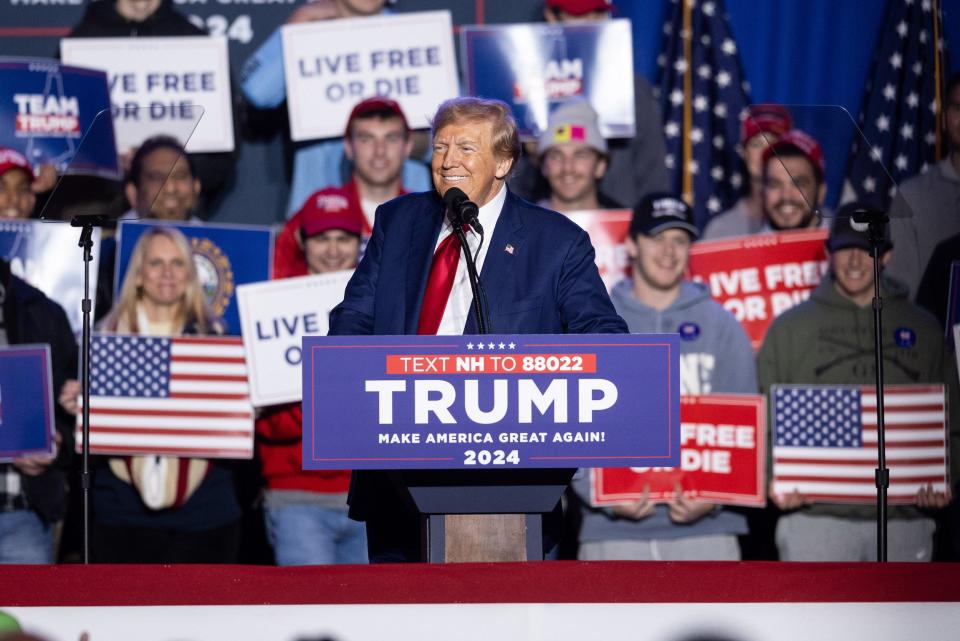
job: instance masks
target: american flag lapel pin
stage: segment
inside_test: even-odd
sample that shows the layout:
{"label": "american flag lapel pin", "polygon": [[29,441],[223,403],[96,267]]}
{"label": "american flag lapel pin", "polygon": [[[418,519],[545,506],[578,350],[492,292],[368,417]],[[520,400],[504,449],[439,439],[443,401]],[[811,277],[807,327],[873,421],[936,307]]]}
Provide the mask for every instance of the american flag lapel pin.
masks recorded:
{"label": "american flag lapel pin", "polygon": [[511,255],[515,254],[514,253],[514,247],[513,245],[508,243],[505,247],[505,252]]}

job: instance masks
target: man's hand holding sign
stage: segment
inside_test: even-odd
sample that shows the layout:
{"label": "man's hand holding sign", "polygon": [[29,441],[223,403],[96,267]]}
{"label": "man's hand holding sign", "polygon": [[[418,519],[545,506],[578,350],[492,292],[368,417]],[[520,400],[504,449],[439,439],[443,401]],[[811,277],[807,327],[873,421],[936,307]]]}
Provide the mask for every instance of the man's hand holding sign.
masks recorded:
{"label": "man's hand holding sign", "polygon": [[662,466],[649,468],[633,466],[626,469],[611,468],[594,470],[589,496],[591,504],[598,507],[609,506],[615,515],[638,520],[652,514],[654,505],[662,503],[668,506],[670,519],[679,524],[692,522],[713,511],[718,504],[753,506],[763,506],[765,499],[765,405],[763,397],[758,395],[719,395],[685,396],[681,398],[680,463],[677,467]]}

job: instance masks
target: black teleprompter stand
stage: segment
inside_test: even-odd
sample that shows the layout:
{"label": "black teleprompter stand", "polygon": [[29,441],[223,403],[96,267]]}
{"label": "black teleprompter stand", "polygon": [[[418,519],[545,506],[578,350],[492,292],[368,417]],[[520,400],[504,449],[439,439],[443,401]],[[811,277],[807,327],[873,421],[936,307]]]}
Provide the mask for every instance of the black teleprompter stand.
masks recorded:
{"label": "black teleprompter stand", "polygon": [[81,228],[79,244],[83,251],[84,275],[84,295],[81,308],[82,312],[81,378],[82,400],[82,457],[81,484],[83,499],[83,537],[82,558],[84,564],[89,564],[90,538],[90,505],[89,436],[90,421],[89,412],[91,322],[93,305],[90,295],[90,264],[92,260],[93,238],[93,228],[101,227],[109,220],[104,216],[77,216],[71,220],[71,226]]}
{"label": "black teleprompter stand", "polygon": [[887,562],[888,539],[887,538],[889,471],[886,465],[884,404],[883,387],[884,382],[882,330],[882,316],[883,304],[880,287],[880,279],[882,250],[885,245],[885,227],[889,220],[884,212],[873,210],[858,210],[852,213],[851,226],[858,231],[866,231],[870,247],[870,254],[873,259],[874,283],[874,297],[872,301],[874,324],[874,342],[875,382],[877,402],[878,452],[878,466],[875,470],[875,485],[877,489],[877,562]]}

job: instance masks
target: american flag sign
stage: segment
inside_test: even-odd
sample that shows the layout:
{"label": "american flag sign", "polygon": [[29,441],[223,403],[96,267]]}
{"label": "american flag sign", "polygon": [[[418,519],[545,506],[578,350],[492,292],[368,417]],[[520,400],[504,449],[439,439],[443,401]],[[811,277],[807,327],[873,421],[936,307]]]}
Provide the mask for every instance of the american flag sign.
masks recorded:
{"label": "american flag sign", "polygon": [[[91,339],[90,452],[97,454],[124,455],[159,455],[216,458],[251,458],[253,453],[254,415],[249,399],[247,373],[242,342],[240,337],[185,337],[167,338],[96,334]],[[82,439],[79,416],[76,441],[79,449]]]}
{"label": "american flag sign", "polygon": [[[873,386],[820,386],[774,385],[771,389],[771,423],[774,427],[773,462],[773,491],[778,494],[789,494],[795,489],[815,502],[872,503],[877,499],[873,472],[877,466],[877,398]],[[912,504],[918,491],[929,483],[937,491],[945,491],[947,482],[946,449],[945,391],[943,385],[916,386],[890,385],[884,391],[887,466],[890,470],[889,503]]]}

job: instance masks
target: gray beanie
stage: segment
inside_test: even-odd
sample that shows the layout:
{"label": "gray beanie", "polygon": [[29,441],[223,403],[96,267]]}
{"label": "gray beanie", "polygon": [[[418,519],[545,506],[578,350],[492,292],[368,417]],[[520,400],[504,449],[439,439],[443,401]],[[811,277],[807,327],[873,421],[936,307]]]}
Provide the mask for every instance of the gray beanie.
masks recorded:
{"label": "gray beanie", "polygon": [[547,127],[541,134],[538,140],[538,151],[540,155],[544,154],[549,148],[559,143],[568,142],[580,142],[585,144],[602,154],[606,155],[608,151],[607,142],[599,131],[598,115],[586,99],[577,97],[569,99],[555,108],[550,114]]}

